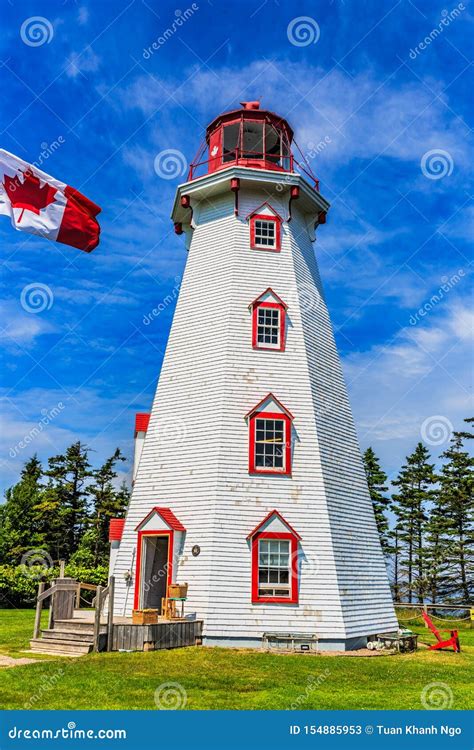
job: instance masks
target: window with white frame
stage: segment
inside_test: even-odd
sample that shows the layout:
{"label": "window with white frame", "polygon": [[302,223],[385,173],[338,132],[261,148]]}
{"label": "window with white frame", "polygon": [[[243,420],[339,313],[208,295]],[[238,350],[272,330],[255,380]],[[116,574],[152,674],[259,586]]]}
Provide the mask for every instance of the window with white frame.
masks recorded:
{"label": "window with white frame", "polygon": [[276,225],[275,220],[269,220],[256,218],[254,222],[254,244],[256,247],[271,248],[277,248]]}
{"label": "window with white frame", "polygon": [[290,548],[290,539],[272,539],[262,538],[258,540],[258,597],[270,598],[274,597],[281,598],[290,598],[291,563]]}
{"label": "window with white frame", "polygon": [[256,418],[255,423],[255,466],[256,470],[266,470],[285,471],[285,419]]}
{"label": "window with white frame", "polygon": [[261,305],[257,307],[257,331],[256,342],[257,346],[273,348],[280,348],[281,311],[279,307],[269,307]]}

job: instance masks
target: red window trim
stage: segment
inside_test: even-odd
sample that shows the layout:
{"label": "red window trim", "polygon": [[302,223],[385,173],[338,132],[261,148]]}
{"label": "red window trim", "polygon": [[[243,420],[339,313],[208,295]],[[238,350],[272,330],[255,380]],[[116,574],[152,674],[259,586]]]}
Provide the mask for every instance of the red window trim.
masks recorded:
{"label": "red window trim", "polygon": [[[253,303],[252,316],[252,345],[253,349],[273,351],[285,351],[286,337],[286,312],[284,304],[261,301]],[[258,331],[258,309],[262,307],[265,308],[272,308],[280,310],[280,343],[279,347],[273,347],[259,344],[257,335]]]}
{"label": "red window trim", "polygon": [[141,570],[142,550],[144,537],[149,536],[167,535],[169,537],[168,548],[168,554],[167,585],[168,587],[172,582],[173,556],[174,534],[173,530],[147,531],[138,531],[137,546],[136,573],[135,578],[134,605],[134,610],[140,609]]}
{"label": "red window trim", "polygon": [[[275,252],[281,252],[281,219],[277,216],[272,216],[265,214],[253,214],[250,218],[250,241],[251,249]],[[275,247],[255,245],[255,220],[273,221],[275,224]]]}
{"label": "red window trim", "polygon": [[[294,534],[282,532],[259,532],[252,537],[252,586],[251,599],[252,603],[298,604],[298,539]],[[258,576],[259,563],[258,554],[258,546],[259,540],[264,538],[281,539],[288,539],[291,541],[290,548],[290,572],[291,576],[290,593],[290,597],[259,597],[258,592],[259,585]]]}
{"label": "red window trim", "polygon": [[[257,411],[250,416],[249,423],[249,474],[268,475],[291,476],[292,469],[291,462],[292,457],[291,442],[291,434],[292,420],[287,414],[276,412]],[[283,470],[275,469],[263,469],[255,466],[255,421],[257,418],[262,419],[276,419],[283,420],[285,424],[285,466]]]}

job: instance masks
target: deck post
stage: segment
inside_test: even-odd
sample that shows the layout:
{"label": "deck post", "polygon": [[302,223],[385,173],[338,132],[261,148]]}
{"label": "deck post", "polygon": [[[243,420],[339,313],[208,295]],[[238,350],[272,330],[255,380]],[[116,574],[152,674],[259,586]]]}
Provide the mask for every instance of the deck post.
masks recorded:
{"label": "deck post", "polygon": [[114,576],[110,576],[108,584],[108,610],[107,633],[107,651],[112,651],[113,626],[114,599],[114,590],[115,580]]}
{"label": "deck post", "polygon": [[81,582],[78,582],[77,584],[75,598],[75,609],[79,609],[80,608],[81,588]]}
{"label": "deck post", "polygon": [[[53,629],[54,625],[54,611],[55,597],[55,593],[53,593],[49,598],[49,608],[48,625],[48,629]],[[54,580],[51,585],[52,587],[54,584]]]}
{"label": "deck post", "polygon": [[45,586],[45,582],[40,582],[38,588],[38,597],[36,605],[35,621],[34,624],[33,639],[38,639],[40,630],[41,614],[43,601],[38,598],[44,592]]}
{"label": "deck post", "polygon": [[59,578],[62,579],[65,577],[65,560],[60,560],[59,562],[60,570],[59,574]]}
{"label": "deck post", "polygon": [[102,586],[98,585],[96,590],[95,605],[94,631],[93,638],[93,651],[99,651],[100,629],[100,622],[102,599]]}

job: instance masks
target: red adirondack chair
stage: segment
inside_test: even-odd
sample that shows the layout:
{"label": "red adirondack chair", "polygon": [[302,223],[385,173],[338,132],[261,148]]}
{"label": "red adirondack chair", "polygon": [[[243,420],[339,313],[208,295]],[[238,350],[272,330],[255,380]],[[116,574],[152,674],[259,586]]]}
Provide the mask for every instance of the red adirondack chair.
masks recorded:
{"label": "red adirondack chair", "polygon": [[437,639],[437,643],[430,645],[428,649],[433,650],[448,648],[452,648],[456,652],[460,652],[460,644],[457,630],[445,630],[442,632],[450,632],[450,638],[443,640],[440,631],[435,626],[426,612],[422,612],[423,619],[428,627],[433,633]]}

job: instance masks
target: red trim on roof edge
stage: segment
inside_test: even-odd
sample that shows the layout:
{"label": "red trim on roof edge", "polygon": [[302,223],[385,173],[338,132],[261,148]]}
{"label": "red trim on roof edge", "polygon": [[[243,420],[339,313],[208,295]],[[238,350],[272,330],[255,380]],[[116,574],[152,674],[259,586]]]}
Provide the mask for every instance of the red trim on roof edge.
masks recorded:
{"label": "red trim on roof edge", "polygon": [[111,518],[109,525],[109,542],[116,541],[121,541],[122,536],[125,522],[125,518]]}
{"label": "red trim on roof edge", "polygon": [[282,522],[298,540],[301,540],[301,537],[293,528],[276,509],[274,509],[268,513],[262,521],[248,534],[247,539],[250,539],[258,533],[260,528],[273,516],[276,515]]}
{"label": "red trim on roof edge", "polygon": [[275,291],[270,287],[269,287],[250,303],[249,308],[257,304],[267,293],[271,293],[280,305],[286,310],[288,307],[287,305]]}
{"label": "red trim on roof edge", "polygon": [[148,427],[150,418],[150,413],[136,413],[135,418],[135,434],[138,432],[147,432]]}
{"label": "red trim on roof edge", "polygon": [[247,419],[253,415],[256,412],[260,411],[260,407],[269,399],[271,399],[282,409],[283,413],[287,415],[292,421],[294,418],[290,411],[275,397],[273,393],[270,392],[255,406],[246,414],[244,418]]}
{"label": "red trim on roof edge", "polygon": [[186,529],[183,525],[169,508],[159,507],[154,507],[137,526],[134,531],[136,531],[156,512],[174,531],[180,531],[185,533]]}
{"label": "red trim on roof edge", "polygon": [[273,212],[275,218],[279,219],[282,223],[284,220],[279,213],[275,210],[271,204],[265,201],[264,203],[263,203],[246,216],[246,220],[250,219],[253,216],[259,213],[261,208],[262,209],[265,205],[266,206]]}

